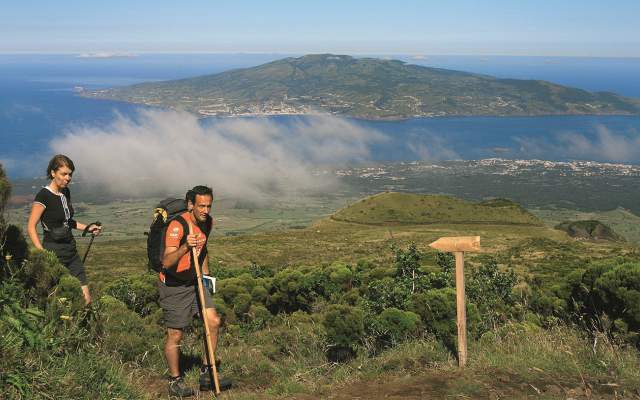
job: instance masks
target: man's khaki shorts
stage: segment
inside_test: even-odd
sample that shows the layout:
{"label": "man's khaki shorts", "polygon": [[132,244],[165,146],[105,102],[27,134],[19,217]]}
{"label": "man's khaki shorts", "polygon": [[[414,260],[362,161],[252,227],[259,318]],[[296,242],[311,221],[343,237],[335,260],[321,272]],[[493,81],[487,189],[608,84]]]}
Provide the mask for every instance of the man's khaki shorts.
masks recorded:
{"label": "man's khaki shorts", "polygon": [[[158,283],[160,305],[163,310],[163,317],[164,323],[167,328],[182,329],[190,326],[193,317],[199,314],[199,310],[197,298],[197,286],[167,286],[162,282]],[[210,294],[205,291],[205,308],[214,308],[213,300]]]}

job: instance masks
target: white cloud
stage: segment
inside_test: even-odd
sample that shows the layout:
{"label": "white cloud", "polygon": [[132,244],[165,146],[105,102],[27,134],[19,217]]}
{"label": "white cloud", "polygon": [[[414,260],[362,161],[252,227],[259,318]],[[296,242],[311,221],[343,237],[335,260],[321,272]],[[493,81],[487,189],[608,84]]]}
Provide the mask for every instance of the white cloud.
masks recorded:
{"label": "white cloud", "polygon": [[566,158],[621,162],[638,162],[640,158],[640,134],[634,131],[624,134],[612,132],[607,128],[599,124],[596,128],[596,134],[592,137],[577,132],[567,132],[558,134],[554,141],[528,138],[516,138],[520,145],[520,152],[526,157],[535,157],[549,159],[562,159]]}
{"label": "white cloud", "polygon": [[91,59],[100,59],[121,58],[130,58],[137,57],[137,55],[132,53],[105,52],[91,52],[87,53],[83,53],[76,56],[76,58]]}
{"label": "white cloud", "polygon": [[444,138],[441,137],[434,134],[423,134],[419,136],[414,134],[410,136],[409,140],[407,143],[407,148],[417,156],[420,161],[438,161],[460,159],[460,155],[448,146]]}
{"label": "white cloud", "polygon": [[369,155],[368,143],[385,139],[381,134],[361,127],[350,121],[330,116],[319,116],[289,120],[279,123],[266,119],[244,119],[232,118],[201,122],[191,114],[174,111],[145,110],[134,119],[119,116],[109,127],[84,126],[71,128],[62,138],[50,143],[54,152],[66,154],[74,160],[78,177],[99,184],[110,193],[118,195],[153,195],[180,194],[196,184],[211,185],[216,192],[236,197],[262,198],[275,191],[302,190],[322,190],[335,183],[327,178],[314,176],[314,167],[320,164],[368,159]]}

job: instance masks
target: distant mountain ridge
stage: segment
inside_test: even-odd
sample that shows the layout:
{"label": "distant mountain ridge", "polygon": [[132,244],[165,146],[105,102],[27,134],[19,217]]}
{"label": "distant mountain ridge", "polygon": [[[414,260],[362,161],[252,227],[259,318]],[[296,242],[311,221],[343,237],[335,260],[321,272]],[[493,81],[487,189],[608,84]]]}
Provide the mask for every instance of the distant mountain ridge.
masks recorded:
{"label": "distant mountain ridge", "polygon": [[367,119],[401,119],[415,117],[453,116],[484,116],[612,114],[631,115],[640,114],[640,100],[628,98],[609,92],[591,92],[538,80],[500,79],[485,75],[408,64],[402,61],[352,57],[344,55],[321,54],[286,58],[254,67],[232,70],[216,74],[171,81],[144,83],[125,87],[83,92],[86,97],[109,99],[186,110],[203,116],[216,115],[263,115],[329,113]]}

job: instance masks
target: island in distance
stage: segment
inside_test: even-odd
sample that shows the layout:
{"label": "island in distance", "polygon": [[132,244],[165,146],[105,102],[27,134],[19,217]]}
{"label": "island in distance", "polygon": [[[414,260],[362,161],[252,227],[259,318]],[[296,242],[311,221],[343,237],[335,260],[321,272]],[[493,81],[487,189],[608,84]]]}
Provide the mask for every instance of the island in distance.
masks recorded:
{"label": "island in distance", "polygon": [[627,98],[611,92],[591,92],[538,80],[501,79],[485,75],[408,64],[402,61],[371,58],[359,58],[343,55],[319,54],[278,60],[254,67],[232,70],[216,74],[169,81],[144,83],[122,87],[82,92],[82,96],[116,100],[189,111],[204,116],[282,115],[311,114],[320,112],[366,119],[403,119],[417,117],[463,116],[603,115],[640,115],[640,99]]}

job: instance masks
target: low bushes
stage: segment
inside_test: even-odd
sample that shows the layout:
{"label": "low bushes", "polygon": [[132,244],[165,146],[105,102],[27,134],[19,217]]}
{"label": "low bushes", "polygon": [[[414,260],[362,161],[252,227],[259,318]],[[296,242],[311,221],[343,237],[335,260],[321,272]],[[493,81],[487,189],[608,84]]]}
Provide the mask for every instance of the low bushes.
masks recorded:
{"label": "low bushes", "polygon": [[127,337],[112,337],[113,342],[108,351],[103,353],[97,343],[108,337],[107,331],[111,330],[106,312],[98,306],[85,307],[79,280],[68,274],[65,268],[58,263],[54,255],[45,251],[34,251],[28,259],[0,282],[0,346],[2,353],[0,360],[0,399],[39,399],[62,398],[92,399],[97,398],[141,398],[140,393],[129,385],[120,366],[110,355],[112,351],[126,346],[137,332],[129,332]]}
{"label": "low bushes", "polygon": [[157,286],[158,282],[158,278],[157,274],[146,273],[142,274],[120,278],[106,286],[105,293],[110,296],[119,300],[127,306],[127,308],[137,313],[143,317],[151,314],[158,309],[158,301],[159,295]]}
{"label": "low bushes", "polygon": [[640,330],[640,262],[612,261],[614,262],[598,263],[573,271],[562,281],[548,289],[539,291],[532,300],[532,305],[536,311],[546,316],[552,315],[561,318],[579,323],[590,330],[594,328],[605,332],[636,345],[640,345],[640,338],[637,332]]}

